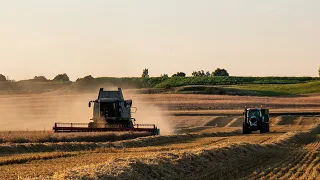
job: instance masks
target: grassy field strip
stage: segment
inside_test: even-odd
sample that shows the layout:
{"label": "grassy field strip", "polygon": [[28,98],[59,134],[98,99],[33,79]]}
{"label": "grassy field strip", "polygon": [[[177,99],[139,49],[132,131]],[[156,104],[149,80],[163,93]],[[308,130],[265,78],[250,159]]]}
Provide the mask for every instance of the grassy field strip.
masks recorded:
{"label": "grassy field strip", "polygon": [[261,143],[271,138],[266,136],[255,138],[257,137],[244,138],[246,140],[240,141],[243,137],[235,137],[237,136],[231,138],[221,137],[200,138],[188,143],[183,142],[170,145],[160,146],[150,146],[138,148],[117,148],[113,147],[109,148],[98,148],[93,151],[89,151],[67,152],[40,153],[21,154],[9,155],[0,157],[0,165],[16,164],[28,162],[35,160],[43,160],[64,157],[70,157],[84,154],[99,153],[123,153],[144,152],[148,152],[148,153],[152,152],[177,151],[183,151],[185,152],[189,150],[192,151],[195,149],[213,145],[217,147],[222,147],[231,143],[239,143],[243,142],[252,143]]}
{"label": "grassy field strip", "polygon": [[315,81],[313,82],[298,84],[282,84],[277,85],[273,84],[255,85],[248,85],[242,86],[244,85],[237,85],[231,87],[236,88],[240,90],[263,91],[277,93],[299,94],[303,94],[318,93],[320,92],[320,83],[319,81]]}
{"label": "grassy field strip", "polygon": [[[38,179],[48,179],[42,176],[48,176],[52,175],[56,172],[62,171],[70,168],[83,166],[90,165],[100,162],[112,163],[118,155],[113,153],[110,154],[106,153],[107,154],[96,153],[90,154],[86,153],[84,154],[80,154],[77,156],[56,158],[44,160],[36,160],[21,164],[15,164],[0,166],[0,179],[18,179],[19,176],[23,179],[27,177],[31,178],[36,177],[41,177]],[[140,156],[144,154],[135,153],[133,154],[128,154],[128,157],[133,157],[137,155]]]}
{"label": "grassy field strip", "polygon": [[0,133],[0,146],[2,142],[3,143],[34,143],[57,142],[97,142],[116,141],[130,139],[134,139],[134,138],[150,136],[150,133],[144,132],[95,132],[83,133],[85,132],[77,133],[55,133],[51,131],[4,131]]}
{"label": "grassy field strip", "polygon": [[213,145],[217,146],[220,144],[224,143],[229,138],[223,137],[211,137],[209,138],[200,138],[193,141],[187,142],[176,142],[175,144],[167,145],[154,146],[150,146],[135,148],[100,148],[95,150],[94,152],[101,153],[124,153],[143,152],[164,152],[169,151],[167,152],[176,151],[184,151],[193,150],[196,148],[201,148],[205,146]]}
{"label": "grassy field strip", "polygon": [[247,136],[213,137],[207,137],[195,139],[191,141],[185,142],[176,142],[172,144],[156,146],[149,146],[137,148],[138,147],[126,148],[100,148],[95,150],[94,152],[103,153],[117,153],[138,152],[153,152],[176,151],[191,152],[196,150],[197,149],[203,149],[206,147],[215,148],[227,146],[232,143],[232,144],[249,143],[253,144],[255,143],[260,144],[265,142],[270,139],[270,137],[266,135],[262,135],[264,136]]}
{"label": "grassy field strip", "polygon": [[128,140],[120,142],[124,147],[138,147],[153,146],[168,145],[183,142],[188,142],[193,141],[200,138],[209,137],[223,137],[236,136],[240,134],[240,133],[237,129],[236,131],[225,132],[207,133],[195,134],[187,133],[189,134],[184,134],[165,136],[153,136],[135,139],[133,140]]}
{"label": "grassy field strip", "polygon": [[33,153],[40,152],[49,152],[62,151],[66,152],[81,151],[90,150],[102,147],[109,147],[111,146],[107,143],[90,143],[84,142],[76,143],[67,142],[63,143],[5,143],[0,145],[0,153],[3,154]]}
{"label": "grassy field strip", "polygon": [[185,141],[183,142],[191,141],[198,138],[205,137],[215,137],[234,136],[240,133],[236,131],[234,132],[222,132],[214,133],[192,134],[188,134],[165,136],[158,136],[144,137],[131,140],[125,140],[117,142],[105,142],[101,143],[97,142],[70,142],[48,143],[4,143],[0,144],[0,154],[24,153],[47,152],[62,151],[66,152],[81,151],[93,150],[99,148],[113,147],[117,146],[124,147],[139,147],[150,146],[163,145],[175,143]]}
{"label": "grassy field strip", "polygon": [[30,162],[36,160],[45,160],[57,158],[66,157],[70,157],[78,155],[80,153],[60,152],[54,152],[52,153],[43,153],[27,154],[23,154],[7,156],[0,156],[0,166],[8,165],[13,164],[20,164]]}
{"label": "grassy field strip", "polygon": [[[119,141],[117,142],[70,142],[48,143],[4,143],[0,144],[0,154],[5,154],[20,153],[20,154],[24,153],[47,152],[61,151],[66,152],[85,151],[94,150],[100,148],[123,147],[129,148],[131,147],[135,148],[139,147],[154,146],[161,146],[184,142],[186,143],[200,138],[209,137],[224,137],[237,136],[242,133],[236,128],[230,128],[230,132],[218,132],[224,130],[221,128],[212,128],[210,131],[207,129],[208,132],[197,133],[192,133],[167,136],[154,136],[137,138],[137,139]],[[276,127],[272,127],[272,133],[277,131],[281,133],[286,132],[281,130],[281,125]],[[290,127],[286,126],[285,128],[288,132],[288,130],[295,130],[295,126]],[[310,126],[302,126],[305,128]]]}

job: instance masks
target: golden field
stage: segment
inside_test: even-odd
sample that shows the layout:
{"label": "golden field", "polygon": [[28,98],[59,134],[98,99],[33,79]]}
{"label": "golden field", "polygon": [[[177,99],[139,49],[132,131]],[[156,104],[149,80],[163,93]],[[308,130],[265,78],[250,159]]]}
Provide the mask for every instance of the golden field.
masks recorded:
{"label": "golden field", "polygon": [[[96,98],[96,94],[74,95],[56,95],[52,94],[38,95],[0,96],[0,157],[0,179],[148,179],[320,179],[320,156],[318,150],[320,146],[320,116],[314,115],[272,116],[271,123],[271,132],[266,134],[255,133],[243,136],[241,129],[241,111],[244,106],[252,107],[262,105],[269,108],[275,112],[315,112],[320,111],[320,96],[311,96],[284,98],[206,95],[182,95],[166,94],[146,95],[125,93],[126,98],[133,98],[133,106],[138,108],[137,114],[133,114],[137,119],[137,123],[155,123],[160,127],[162,135],[143,137],[146,133],[79,133],[57,134],[50,132],[54,122],[89,122],[93,110],[87,107],[87,102]],[[176,117],[171,114],[181,112],[185,113]],[[186,114],[192,111],[192,117]],[[209,110],[211,115],[205,115]]]}

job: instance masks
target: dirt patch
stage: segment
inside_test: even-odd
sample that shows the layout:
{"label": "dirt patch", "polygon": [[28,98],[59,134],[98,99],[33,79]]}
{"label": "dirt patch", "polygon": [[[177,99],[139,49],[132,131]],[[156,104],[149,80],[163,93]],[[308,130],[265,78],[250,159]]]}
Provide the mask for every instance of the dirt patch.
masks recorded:
{"label": "dirt patch", "polygon": [[220,127],[224,127],[228,124],[233,120],[234,120],[235,117],[231,116],[217,116],[219,117],[214,117],[212,120],[205,124],[205,126],[211,126]]}
{"label": "dirt patch", "polygon": [[281,116],[273,118],[269,121],[271,121],[271,125],[299,125],[301,120],[301,116]]}
{"label": "dirt patch", "polygon": [[169,116],[168,119],[172,125],[176,128],[186,128],[193,127],[204,126],[209,122],[212,120],[213,116]]}
{"label": "dirt patch", "polygon": [[320,122],[320,116],[312,116],[308,117],[301,117],[301,121],[300,125],[308,125],[319,124]]}
{"label": "dirt patch", "polygon": [[224,127],[242,127],[243,121],[243,117],[237,117],[235,118]]}

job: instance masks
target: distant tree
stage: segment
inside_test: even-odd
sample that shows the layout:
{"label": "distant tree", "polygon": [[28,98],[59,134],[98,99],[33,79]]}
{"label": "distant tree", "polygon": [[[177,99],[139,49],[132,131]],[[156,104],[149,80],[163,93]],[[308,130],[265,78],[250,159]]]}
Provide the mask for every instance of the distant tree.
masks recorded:
{"label": "distant tree", "polygon": [[197,75],[198,77],[198,72],[197,71],[193,71],[192,74],[192,76],[196,77]]}
{"label": "distant tree", "polygon": [[70,80],[67,74],[65,73],[63,74],[59,74],[52,80],[54,81],[67,82],[71,81]]}
{"label": "distant tree", "polygon": [[206,74],[204,70],[199,70],[201,71],[193,71],[192,76],[202,76],[200,77],[206,76]]}
{"label": "distant tree", "polygon": [[229,72],[228,74],[227,70],[218,68],[212,73],[214,77],[215,76],[229,76]]}
{"label": "distant tree", "polygon": [[87,76],[86,76],[82,79],[87,80],[93,80],[95,78],[90,75]]}
{"label": "distant tree", "polygon": [[78,78],[76,81],[76,82],[80,81],[84,81],[88,82],[89,81],[94,80],[94,77],[90,76],[92,75],[88,75],[82,78]]}
{"label": "distant tree", "polygon": [[205,70],[202,70],[199,72],[200,76],[205,76],[206,75],[204,71]]}
{"label": "distant tree", "polygon": [[208,77],[212,75],[211,74],[208,70],[206,73],[206,77],[207,75]]}
{"label": "distant tree", "polygon": [[183,72],[177,72],[177,73],[172,75],[172,77],[185,77],[187,75]]}
{"label": "distant tree", "polygon": [[144,70],[143,68],[142,78],[149,78],[149,72],[147,68],[145,68]]}
{"label": "distant tree", "polygon": [[319,78],[320,76],[320,67],[319,65],[318,74],[319,72]]}
{"label": "distant tree", "polygon": [[204,70],[200,70],[202,71],[198,71],[198,76],[202,76],[201,77],[205,76],[205,74]]}
{"label": "distant tree", "polygon": [[168,74],[161,74],[160,78],[161,77],[164,78],[168,78],[169,77]]}
{"label": "distant tree", "polygon": [[2,74],[0,74],[0,82],[7,81],[7,78]]}
{"label": "distant tree", "polygon": [[33,79],[33,80],[38,81],[47,81],[48,79],[44,76],[35,76]]}

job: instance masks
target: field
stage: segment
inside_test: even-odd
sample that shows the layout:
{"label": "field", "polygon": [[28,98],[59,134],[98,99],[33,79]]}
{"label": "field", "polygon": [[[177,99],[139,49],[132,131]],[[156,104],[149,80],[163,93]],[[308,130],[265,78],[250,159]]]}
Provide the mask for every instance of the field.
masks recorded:
{"label": "field", "polygon": [[114,87],[146,89],[152,89],[150,90],[141,90],[144,92],[165,92],[174,90],[174,93],[191,93],[197,90],[197,93],[212,94],[234,95],[265,96],[295,95],[315,93],[319,92],[319,78],[315,77],[234,77],[230,76],[226,77],[222,76],[206,77],[152,77],[148,78],[132,77],[125,77],[121,78],[111,77],[99,77],[95,78],[87,76],[83,78],[78,78],[75,82],[69,81],[39,80],[32,79],[17,81],[8,81],[0,82],[0,95],[15,94],[35,94],[60,91],[65,94],[76,93],[86,93],[95,92],[100,87]]}
{"label": "field", "polygon": [[[38,95],[0,96],[0,179],[149,179],[319,179],[320,175],[320,116],[307,114],[287,115],[282,113],[289,112],[320,112],[320,95],[292,97],[266,97],[182,94],[134,94],[129,90],[124,96],[133,99],[133,105],[139,109],[134,115],[139,123],[156,123],[161,130],[162,136],[148,136],[144,133],[75,133],[55,134],[50,131],[54,122],[88,122],[92,115],[92,109],[87,107],[87,102],[96,98],[96,94],[68,95],[58,95],[52,94]],[[241,110],[246,106],[251,107],[261,105],[271,109],[272,116],[271,132],[266,134],[255,133],[243,136],[241,129]]]}

